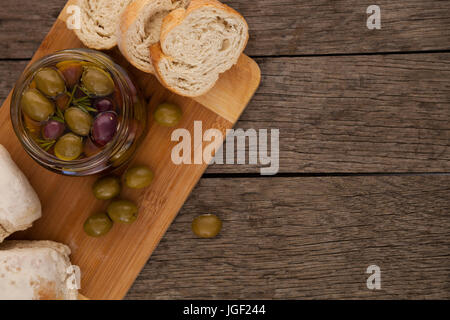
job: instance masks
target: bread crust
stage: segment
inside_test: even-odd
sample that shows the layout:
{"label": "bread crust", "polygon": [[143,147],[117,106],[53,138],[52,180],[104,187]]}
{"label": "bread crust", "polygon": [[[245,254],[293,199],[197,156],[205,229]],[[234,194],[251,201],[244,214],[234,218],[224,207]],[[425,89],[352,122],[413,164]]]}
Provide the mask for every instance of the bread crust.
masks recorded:
{"label": "bread crust", "polygon": [[68,285],[75,284],[76,277],[74,269],[69,269],[72,265],[69,258],[71,252],[69,247],[63,244],[51,241],[6,241],[0,245],[0,273],[3,275],[0,278],[0,297],[3,299],[19,299],[48,300],[61,299],[76,300],[78,297],[78,290],[74,287]]}
{"label": "bread crust", "polygon": [[[97,41],[91,39],[82,32],[82,29],[75,29],[74,31],[77,36],[84,45],[90,48],[98,50],[107,50],[111,49],[117,45],[117,35],[116,37],[117,32],[113,32],[113,33],[107,40]],[[76,4],[82,11],[85,10],[85,3],[91,1],[89,0],[77,0]],[[127,2],[132,0],[124,0],[127,1]],[[118,0],[113,0],[116,1],[120,1]]]}
{"label": "bread crust", "polygon": [[140,12],[150,0],[135,0],[130,3],[126,8],[122,14],[119,21],[117,35],[117,44],[119,49],[122,54],[133,66],[142,71],[149,73],[154,73],[154,69],[147,69],[145,70],[140,66],[131,58],[126,49],[125,44],[126,33],[139,16]]}
{"label": "bread crust", "polygon": [[[130,28],[133,28],[136,24],[141,16],[146,13],[146,10],[152,10],[154,16],[161,12],[169,12],[178,6],[186,6],[189,1],[185,0],[174,1],[168,0],[135,0],[128,5],[120,18],[117,30],[117,40],[118,46],[123,56],[136,68],[147,73],[154,74],[154,69],[149,56],[148,65],[139,64],[130,53],[130,47],[132,44],[128,41]],[[157,41],[159,41],[159,33],[158,37]]]}
{"label": "bread crust", "polygon": [[[248,25],[244,17],[234,9],[216,0],[192,0],[186,9],[180,8],[173,11],[164,18],[161,31],[160,42],[151,46],[149,49],[152,62],[154,69],[154,73],[163,86],[175,93],[182,96],[191,97],[201,96],[211,89],[215,84],[214,82],[209,88],[205,88],[201,93],[194,95],[187,95],[168,85],[162,75],[158,64],[164,59],[171,60],[171,57],[166,55],[163,51],[161,46],[161,42],[164,42],[169,33],[176,27],[181,24],[186,17],[193,11],[206,7],[211,7],[225,11],[230,14],[238,16],[245,24],[248,31]],[[249,38],[248,32],[247,34],[241,54],[247,45]]]}

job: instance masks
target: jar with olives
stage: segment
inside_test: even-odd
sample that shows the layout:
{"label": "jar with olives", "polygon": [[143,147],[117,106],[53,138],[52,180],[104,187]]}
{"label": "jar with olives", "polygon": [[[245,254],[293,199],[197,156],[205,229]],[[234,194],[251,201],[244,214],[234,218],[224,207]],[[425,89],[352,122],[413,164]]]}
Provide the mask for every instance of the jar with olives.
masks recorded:
{"label": "jar with olives", "polygon": [[146,132],[147,120],[146,108],[138,91],[125,70],[115,63],[106,54],[88,49],[64,50],[43,58],[28,67],[16,85],[11,102],[11,118],[15,132],[28,154],[43,167],[62,174],[78,176],[90,175],[119,168],[131,159]]}

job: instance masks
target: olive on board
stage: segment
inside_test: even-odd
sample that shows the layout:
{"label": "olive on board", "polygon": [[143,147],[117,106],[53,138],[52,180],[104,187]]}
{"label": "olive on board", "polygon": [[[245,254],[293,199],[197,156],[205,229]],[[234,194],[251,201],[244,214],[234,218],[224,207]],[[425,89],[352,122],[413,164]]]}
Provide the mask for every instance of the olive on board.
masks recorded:
{"label": "olive on board", "polygon": [[34,80],[36,84],[37,89],[38,89],[47,96],[54,97],[62,93],[66,90],[64,79],[61,76],[58,71],[52,68],[43,68],[38,71],[34,77]]}
{"label": "olive on board", "polygon": [[93,192],[95,197],[100,200],[108,200],[113,198],[119,195],[121,190],[120,182],[118,178],[113,176],[109,176],[100,179],[95,182],[93,186]]}
{"label": "olive on board", "polygon": [[94,214],[87,219],[84,224],[84,231],[85,231],[87,235],[94,237],[99,237],[108,233],[112,227],[113,223],[106,213],[96,213],[98,214]]}
{"label": "olive on board", "polygon": [[93,120],[92,116],[88,113],[87,113],[76,107],[70,107],[65,111],[64,116],[66,122],[71,131],[81,136],[87,136],[90,132],[92,126]]}
{"label": "olive on board", "polygon": [[39,91],[36,89],[29,89],[25,91],[21,99],[21,107],[24,113],[30,118],[35,121],[41,122],[46,120],[55,113],[55,107],[53,103],[48,99]]}
{"label": "olive on board", "polygon": [[55,156],[61,160],[65,161],[69,161],[77,159],[81,155],[83,148],[82,138],[72,133],[67,133],[58,140],[55,145],[54,150]]}
{"label": "olive on board", "polygon": [[109,74],[105,71],[97,67],[85,67],[81,80],[84,87],[90,94],[97,96],[105,96],[109,95],[114,92],[115,87],[114,82]]}
{"label": "olive on board", "polygon": [[113,200],[107,208],[107,212],[110,218],[115,222],[129,224],[135,221],[137,217],[138,210],[137,206],[133,202],[126,200]]}
{"label": "olive on board", "polygon": [[153,180],[154,175],[152,171],[147,166],[143,165],[139,165],[131,168],[126,171],[125,176],[125,182],[127,186],[127,187],[131,188],[136,189],[144,188],[150,185]]}
{"label": "olive on board", "polygon": [[192,224],[192,230],[198,237],[205,238],[212,238],[218,235],[222,228],[222,222],[216,215],[210,214],[207,214],[196,217],[193,221]]}
{"label": "olive on board", "polygon": [[178,124],[182,117],[182,111],[177,105],[169,103],[163,103],[158,106],[155,111],[154,114],[155,121],[160,125],[162,126],[171,127],[175,126]]}

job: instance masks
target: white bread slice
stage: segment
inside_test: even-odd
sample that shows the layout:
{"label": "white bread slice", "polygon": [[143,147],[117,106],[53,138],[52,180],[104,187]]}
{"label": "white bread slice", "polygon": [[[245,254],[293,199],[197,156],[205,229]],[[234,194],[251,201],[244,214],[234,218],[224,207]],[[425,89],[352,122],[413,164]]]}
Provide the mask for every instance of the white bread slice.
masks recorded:
{"label": "white bread slice", "polygon": [[244,18],[233,9],[215,0],[192,0],[187,9],[178,9],[172,12],[164,19],[161,32],[160,43],[150,47],[152,62],[157,76],[163,85],[179,95],[194,97],[204,94],[213,87],[220,74],[226,71],[236,64],[248,41],[248,26]]}
{"label": "white bread slice", "polygon": [[50,241],[5,241],[0,247],[0,300],[76,300],[78,296],[76,273],[69,259],[70,249],[65,245]]}
{"label": "white bread slice", "polygon": [[117,43],[117,37],[116,32],[120,17],[120,16],[126,7],[132,0],[78,0],[77,4],[81,10],[81,28],[74,30],[79,39],[89,48],[100,50],[113,48]]}
{"label": "white bread slice", "polygon": [[117,34],[118,40],[118,46],[123,56],[134,66],[142,71],[149,73],[155,73],[152,65],[150,55],[148,48],[159,41],[162,22],[164,17],[173,10],[178,8],[185,7],[189,4],[190,0],[135,0],[127,6],[121,17]]}
{"label": "white bread slice", "polygon": [[36,193],[25,176],[14,162],[6,149],[0,144],[0,243],[8,236],[14,232],[27,229],[31,226],[33,222],[41,217],[41,203]]}

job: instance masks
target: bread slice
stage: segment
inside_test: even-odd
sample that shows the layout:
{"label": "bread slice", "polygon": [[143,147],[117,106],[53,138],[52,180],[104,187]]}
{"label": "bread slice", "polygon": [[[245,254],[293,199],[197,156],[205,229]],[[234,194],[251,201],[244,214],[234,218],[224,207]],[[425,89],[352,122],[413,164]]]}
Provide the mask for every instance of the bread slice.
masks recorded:
{"label": "bread slice", "polygon": [[36,193],[28,181],[26,177],[17,166],[14,162],[6,149],[0,144],[0,243],[8,236],[14,232],[27,229],[31,226],[33,222],[41,217],[41,203]]}
{"label": "bread slice", "polygon": [[215,0],[192,0],[187,9],[178,9],[172,12],[164,19],[161,32],[160,43],[151,46],[150,51],[155,72],[161,83],[169,89],[180,95],[192,97],[199,96],[205,93],[213,87],[220,74],[226,71],[236,64],[248,41],[248,26],[244,18],[237,12],[231,8]]}
{"label": "bread slice", "polygon": [[121,17],[118,32],[118,46],[122,54],[132,65],[141,70],[148,73],[154,73],[154,71],[150,56],[149,47],[159,41],[162,22],[164,17],[173,10],[178,8],[185,7],[189,4],[190,0],[136,0],[128,5]]}
{"label": "bread slice", "polygon": [[116,32],[120,17],[125,8],[133,0],[78,0],[77,4],[81,10],[81,28],[74,30],[79,39],[83,42],[84,45],[90,48],[99,50],[110,49],[117,45],[117,37]]}
{"label": "bread slice", "polygon": [[70,249],[66,246],[62,244],[50,241],[5,241],[0,247],[0,300],[76,300],[78,296],[76,272],[69,259]]}

